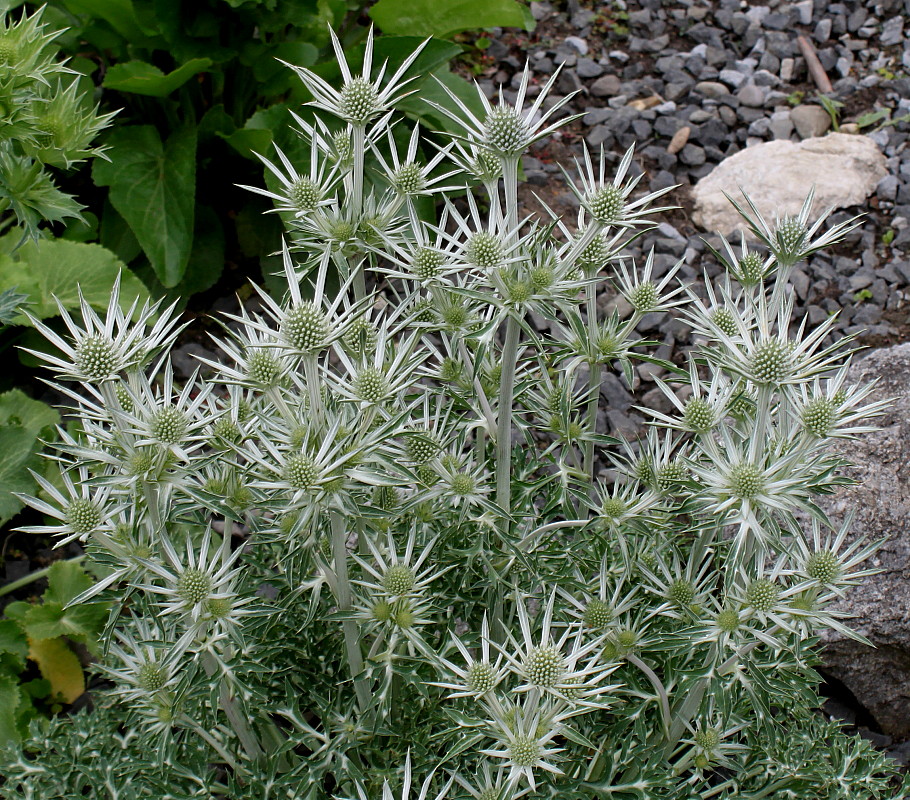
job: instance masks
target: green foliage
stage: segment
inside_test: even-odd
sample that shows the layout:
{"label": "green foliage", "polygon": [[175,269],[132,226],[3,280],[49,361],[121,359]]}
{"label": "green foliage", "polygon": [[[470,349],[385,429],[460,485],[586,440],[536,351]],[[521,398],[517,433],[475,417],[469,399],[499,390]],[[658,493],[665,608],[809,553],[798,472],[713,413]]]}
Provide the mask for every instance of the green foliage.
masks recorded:
{"label": "green foliage", "polygon": [[16,20],[3,7],[0,11],[0,230],[11,224],[19,225],[27,236],[36,237],[41,221],[61,222],[69,218],[80,218],[80,206],[71,195],[58,190],[47,167],[67,170],[85,159],[101,154],[103,150],[90,144],[99,131],[108,125],[112,114],[101,114],[91,104],[91,87],[82,82],[77,71],[65,65],[57,56],[59,31],[53,31],[43,19],[43,8],[31,14],[22,13]]}
{"label": "green foliage", "polygon": [[12,742],[18,742],[27,731],[30,720],[73,702],[85,691],[85,680],[80,659],[72,645],[80,645],[94,651],[108,614],[109,605],[98,602],[65,608],[66,604],[91,586],[93,581],[78,564],[72,561],[57,561],[46,570],[48,585],[39,603],[15,601],[6,606],[6,619],[0,619],[0,746]]}
{"label": "green foliage", "polygon": [[[121,274],[121,296],[124,310],[137,301],[141,305],[149,296],[144,284],[109,250],[98,244],[72,241],[65,239],[38,239],[14,250],[15,233],[0,239],[0,285],[14,287],[28,297],[20,304],[33,317],[43,319],[58,315],[60,306],[69,310],[77,310],[80,306],[80,293],[89,305],[99,310],[106,308],[117,276]],[[23,325],[31,324],[22,313],[11,318],[10,322]]]}
{"label": "green foliage", "polygon": [[840,109],[844,107],[844,103],[840,101],[823,94],[819,94],[816,98],[817,102],[823,107],[830,117],[834,131],[838,131],[840,126]]}
{"label": "green foliage", "polygon": [[390,34],[447,37],[464,30],[499,26],[526,27],[530,30],[535,26],[526,6],[514,0],[450,0],[446,2],[435,0],[379,0],[370,9],[369,14],[383,32]]}
{"label": "green foliage", "polygon": [[36,454],[41,448],[40,439],[53,439],[55,425],[59,423],[59,413],[48,405],[30,398],[17,388],[0,395],[0,524],[5,523],[24,506],[15,493],[30,493],[35,491],[36,485],[29,469],[39,471],[44,467]]}
{"label": "green foliage", "polygon": [[187,126],[174,131],[164,144],[154,126],[126,126],[116,129],[109,139],[109,161],[95,163],[93,173],[96,184],[110,187],[110,200],[113,206],[126,221],[145,252],[161,284],[169,289],[176,286],[185,274],[192,248],[194,227],[197,135],[195,127]]}
{"label": "green foliage", "polygon": [[896,235],[896,231],[892,228],[889,228],[882,233],[881,241],[883,245],[888,246],[892,243]]}

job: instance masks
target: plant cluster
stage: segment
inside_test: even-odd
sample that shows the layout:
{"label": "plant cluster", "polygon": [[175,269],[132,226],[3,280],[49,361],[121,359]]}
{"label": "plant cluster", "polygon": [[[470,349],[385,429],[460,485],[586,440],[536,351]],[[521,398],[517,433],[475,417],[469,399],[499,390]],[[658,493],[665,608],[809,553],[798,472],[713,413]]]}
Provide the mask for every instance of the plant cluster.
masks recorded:
{"label": "plant cluster", "polygon": [[[651,227],[661,193],[637,193],[630,150],[607,172],[607,154],[585,154],[565,180],[580,202],[577,219],[523,217],[518,200],[519,160],[530,145],[554,131],[562,104],[524,74],[515,100],[438,108],[459,130],[426,161],[419,158],[420,129],[400,137],[396,108],[412,87],[405,76],[419,49],[395,67],[375,66],[369,37],[361,70],[348,67],[339,42],[340,89],[306,67],[294,70],[312,96],[317,121],[295,120],[310,156],[298,164],[279,151],[268,195],[292,229],[282,256],[289,292],[281,301],[266,294],[225,321],[221,361],[201,364],[212,376],[177,384],[167,354],[180,330],[172,310],[151,303],[134,316],[121,310],[116,292],[103,316],[85,304],[62,336],[34,319],[59,352],[44,358],[79,415],[79,432],[59,430],[58,457],[66,482],[28,501],[46,515],[60,542],[82,541],[103,579],[70,601],[111,600],[97,711],[33,727],[23,750],[7,750],[2,797],[343,798],[506,800],[523,796],[628,800],[895,797],[887,759],[818,717],[814,646],[822,629],[852,633],[832,604],[865,576],[876,546],[833,528],[814,500],[846,480],[829,442],[868,431],[865,420],[884,409],[846,379],[850,348],[824,344],[834,319],[812,330],[795,318],[786,280],[800,259],[836,241],[855,224],[809,223],[811,195],[798,216],[767,224],[750,205],[739,207],[757,242],[726,243],[718,254],[727,274],[703,296],[674,282],[678,265],[653,251],[642,265],[623,257],[624,245]],[[651,412],[653,426],[639,443],[611,439],[597,428],[604,372],[617,369],[631,383],[634,362],[655,359],[635,330],[643,315],[678,309],[703,342],[684,369],[664,364],[670,413]],[[603,311],[597,291],[612,278],[629,314]],[[421,220],[416,201],[429,194],[443,203],[438,223]]]}

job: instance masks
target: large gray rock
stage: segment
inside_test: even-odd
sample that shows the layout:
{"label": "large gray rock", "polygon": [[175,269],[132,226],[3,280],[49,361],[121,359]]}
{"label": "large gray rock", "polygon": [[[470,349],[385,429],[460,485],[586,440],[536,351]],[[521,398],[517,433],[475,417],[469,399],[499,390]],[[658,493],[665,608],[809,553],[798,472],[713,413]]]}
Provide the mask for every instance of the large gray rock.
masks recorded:
{"label": "large gray rock", "polygon": [[851,367],[850,382],[863,384],[873,380],[880,381],[871,399],[895,398],[887,414],[877,420],[880,430],[840,444],[837,451],[855,465],[846,472],[860,483],[844,488],[818,503],[838,525],[851,510],[855,515],[851,538],[888,539],[870,565],[883,571],[850,590],[836,608],[855,617],[847,624],[870,640],[874,649],[829,631],[824,637],[823,659],[826,671],[845,684],[876,719],[883,731],[897,738],[910,738],[910,469],[910,343],[873,351]]}
{"label": "large gray rock", "polygon": [[785,140],[769,141],[745,149],[727,158],[696,184],[693,190],[695,205],[693,217],[695,222],[704,229],[729,235],[746,225],[726,198],[724,192],[741,200],[740,190],[745,191],[770,223],[777,217],[797,214],[811,188],[815,185],[816,195],[813,213],[818,213],[830,206],[841,208],[862,204],[887,172],[885,159],[875,143],[865,136],[833,133],[797,143]]}

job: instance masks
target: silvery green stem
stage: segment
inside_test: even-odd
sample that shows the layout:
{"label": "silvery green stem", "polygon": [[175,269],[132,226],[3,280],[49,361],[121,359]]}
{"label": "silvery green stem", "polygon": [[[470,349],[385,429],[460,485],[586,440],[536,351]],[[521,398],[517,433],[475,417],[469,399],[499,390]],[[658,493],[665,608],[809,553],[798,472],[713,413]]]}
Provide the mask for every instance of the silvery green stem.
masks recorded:
{"label": "silvery green stem", "polygon": [[[219,683],[219,702],[231,726],[241,743],[249,758],[255,761],[263,757],[264,753],[244,713],[239,706],[235,698],[231,695],[229,686],[226,678],[222,676]],[[203,669],[210,678],[217,674],[219,670],[216,660],[210,652],[206,651],[201,654]]]}
{"label": "silvery green stem", "polygon": [[302,360],[309,398],[309,409],[317,423],[321,421],[322,415],[322,404],[317,357],[311,354],[307,354]]}
{"label": "silvery green stem", "polygon": [[365,125],[353,125],[353,149],[354,161],[352,171],[353,180],[351,200],[351,213],[354,223],[358,223],[362,212],[363,204],[365,148]]}
{"label": "silvery green stem", "polygon": [[507,514],[511,514],[511,437],[512,407],[520,328],[518,320],[511,314],[507,319],[504,343],[501,360],[502,367],[500,384],[496,442],[496,471],[497,503]]}
{"label": "silvery green stem", "polygon": [[505,205],[505,216],[506,230],[510,238],[510,245],[518,238],[518,168],[519,164],[517,155],[502,159],[503,173],[503,185]]}
{"label": "silvery green stem", "polygon": [[[602,377],[602,365],[598,362],[591,361],[589,367],[588,396],[586,418],[586,430],[592,437],[596,432]],[[587,302],[587,312],[588,334],[592,344],[596,340],[597,330],[596,284],[590,283],[586,286]],[[595,492],[594,481],[594,441],[589,439],[584,442],[584,454],[583,465],[584,473],[589,483],[592,496]]]}
{"label": "silvery green stem", "polygon": [[[351,611],[352,605],[351,589],[348,572],[347,536],[344,519],[340,512],[333,510],[330,515],[335,574],[337,582],[337,601],[339,610],[346,613]],[[354,620],[346,619],[342,623],[346,652],[359,705],[361,712],[369,706],[369,689],[361,675],[364,667],[358,626]]]}

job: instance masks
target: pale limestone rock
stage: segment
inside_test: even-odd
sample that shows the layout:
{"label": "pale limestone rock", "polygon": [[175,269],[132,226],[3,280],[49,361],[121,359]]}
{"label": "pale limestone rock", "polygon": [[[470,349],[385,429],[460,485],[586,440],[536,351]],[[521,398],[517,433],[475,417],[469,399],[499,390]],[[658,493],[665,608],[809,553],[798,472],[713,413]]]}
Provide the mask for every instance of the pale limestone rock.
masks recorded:
{"label": "pale limestone rock", "polygon": [[777,217],[797,214],[812,186],[816,191],[813,216],[830,207],[841,208],[863,204],[887,172],[884,156],[872,140],[864,136],[831,133],[824,137],[807,139],[798,143],[785,140],[768,141],[745,149],[727,158],[696,184],[693,190],[695,204],[693,216],[695,223],[704,229],[729,235],[747,226],[723,194],[726,192],[738,200],[742,200],[741,189],[749,196],[771,225]]}

